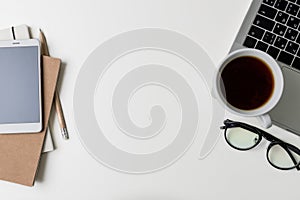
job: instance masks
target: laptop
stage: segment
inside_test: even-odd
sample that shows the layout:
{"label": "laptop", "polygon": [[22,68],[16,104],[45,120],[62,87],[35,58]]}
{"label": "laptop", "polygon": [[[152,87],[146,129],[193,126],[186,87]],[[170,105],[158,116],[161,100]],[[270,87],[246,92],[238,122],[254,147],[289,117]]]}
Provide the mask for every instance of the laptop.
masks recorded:
{"label": "laptop", "polygon": [[270,113],[273,124],[292,132],[300,136],[300,0],[253,0],[236,38],[231,48],[230,52],[243,48],[254,48],[265,52],[272,56],[279,64],[281,66],[284,78],[284,89],[282,97],[278,104]]}

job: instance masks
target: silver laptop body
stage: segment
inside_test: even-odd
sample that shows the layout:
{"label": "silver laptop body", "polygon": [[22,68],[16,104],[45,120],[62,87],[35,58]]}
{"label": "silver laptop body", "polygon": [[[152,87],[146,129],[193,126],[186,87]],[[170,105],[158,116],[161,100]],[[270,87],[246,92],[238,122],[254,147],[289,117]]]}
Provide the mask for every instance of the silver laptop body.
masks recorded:
{"label": "silver laptop body", "polygon": [[264,51],[277,60],[282,69],[284,77],[285,85],[282,98],[276,107],[270,113],[273,123],[278,126],[296,134],[300,136],[300,53],[300,0],[253,0],[253,1],[245,18],[230,51],[231,52],[237,49],[244,48],[255,48]]}

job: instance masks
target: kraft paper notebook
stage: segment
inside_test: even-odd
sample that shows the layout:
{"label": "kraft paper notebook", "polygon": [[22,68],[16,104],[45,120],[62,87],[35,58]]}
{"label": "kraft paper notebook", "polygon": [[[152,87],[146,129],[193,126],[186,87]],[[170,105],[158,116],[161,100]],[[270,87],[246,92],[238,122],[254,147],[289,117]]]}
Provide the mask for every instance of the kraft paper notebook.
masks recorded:
{"label": "kraft paper notebook", "polygon": [[44,141],[45,135],[47,129],[50,112],[55,90],[61,62],[60,59],[52,58],[47,56],[43,56],[42,72],[43,98],[43,128],[42,132],[35,133],[0,135],[0,179],[29,186],[33,185],[37,171]]}

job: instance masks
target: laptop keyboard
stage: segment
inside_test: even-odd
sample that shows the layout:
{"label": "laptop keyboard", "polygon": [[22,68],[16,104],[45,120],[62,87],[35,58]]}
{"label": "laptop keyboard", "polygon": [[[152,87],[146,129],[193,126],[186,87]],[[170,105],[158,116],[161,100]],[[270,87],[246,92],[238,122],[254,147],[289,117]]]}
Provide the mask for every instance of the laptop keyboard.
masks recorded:
{"label": "laptop keyboard", "polygon": [[261,50],[267,53],[277,60],[288,65],[300,70],[300,4],[300,0],[263,0],[261,5],[245,40],[243,45],[247,47]]}

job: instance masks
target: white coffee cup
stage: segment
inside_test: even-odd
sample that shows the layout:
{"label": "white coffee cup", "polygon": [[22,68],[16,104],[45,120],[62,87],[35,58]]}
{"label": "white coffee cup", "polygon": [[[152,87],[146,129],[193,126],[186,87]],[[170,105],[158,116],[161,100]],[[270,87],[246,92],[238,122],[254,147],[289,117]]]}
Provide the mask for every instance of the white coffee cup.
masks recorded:
{"label": "white coffee cup", "polygon": [[[213,94],[228,111],[237,115],[249,117],[257,117],[261,122],[262,127],[269,128],[272,124],[271,118],[267,113],[277,104],[281,97],[283,91],[284,85],[284,81],[281,69],[276,61],[269,55],[259,50],[253,49],[241,49],[235,51],[231,53],[222,61],[217,70],[217,73],[215,73],[213,87]],[[253,57],[262,61],[267,65],[271,72],[273,76],[273,89],[272,93],[266,102],[262,105],[256,108],[249,110],[241,109],[234,106],[228,103],[224,94],[224,87],[223,82],[221,76],[222,72],[230,62],[240,57]],[[226,88],[227,92],[231,88]]]}

